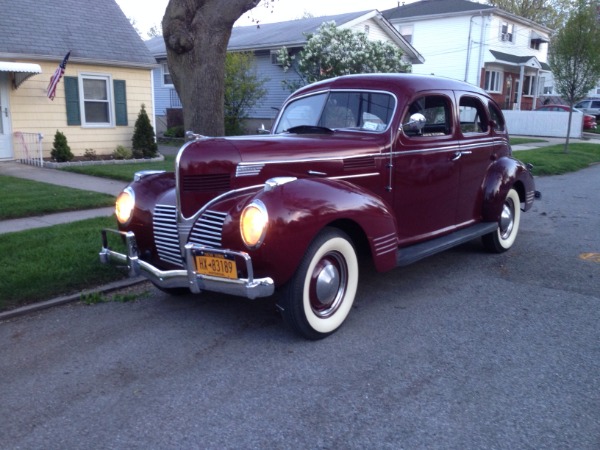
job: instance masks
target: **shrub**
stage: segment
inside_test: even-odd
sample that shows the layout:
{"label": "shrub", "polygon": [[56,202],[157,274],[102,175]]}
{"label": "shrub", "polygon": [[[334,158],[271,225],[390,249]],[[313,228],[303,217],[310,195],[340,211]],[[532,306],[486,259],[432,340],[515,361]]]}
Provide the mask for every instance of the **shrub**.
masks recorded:
{"label": "shrub", "polygon": [[57,130],[54,139],[53,143],[53,147],[51,151],[51,155],[52,159],[58,162],[66,162],[71,161],[74,157],[73,153],[68,145],[66,136],[61,132]]}
{"label": "shrub", "polygon": [[132,159],[133,155],[132,151],[129,149],[121,145],[120,145],[113,151],[112,156],[113,158],[118,160],[131,159]]}
{"label": "shrub", "polygon": [[173,138],[182,138],[185,136],[184,127],[182,126],[175,126],[169,128],[164,132],[164,136],[166,137]]}
{"label": "shrub", "polygon": [[155,133],[145,109],[145,105],[141,104],[141,109],[135,124],[133,137],[132,140],[132,150],[134,158],[150,158],[156,156],[158,149],[155,139]]}
{"label": "shrub", "polygon": [[97,154],[96,154],[95,150],[91,149],[85,149],[84,155],[84,159],[91,161],[97,160],[98,158]]}

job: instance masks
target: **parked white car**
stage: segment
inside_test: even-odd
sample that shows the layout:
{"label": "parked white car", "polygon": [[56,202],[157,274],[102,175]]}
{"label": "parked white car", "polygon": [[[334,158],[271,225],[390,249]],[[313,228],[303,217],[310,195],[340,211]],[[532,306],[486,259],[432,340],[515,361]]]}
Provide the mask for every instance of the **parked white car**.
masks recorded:
{"label": "parked white car", "polygon": [[588,99],[579,102],[574,105],[576,109],[577,108],[588,114],[591,114],[595,116],[597,120],[600,119],[600,99]]}

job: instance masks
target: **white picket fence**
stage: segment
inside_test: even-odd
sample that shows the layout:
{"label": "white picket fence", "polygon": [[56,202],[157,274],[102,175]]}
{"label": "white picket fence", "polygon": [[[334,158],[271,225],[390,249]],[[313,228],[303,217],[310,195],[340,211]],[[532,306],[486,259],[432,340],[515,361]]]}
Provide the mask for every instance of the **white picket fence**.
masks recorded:
{"label": "white picket fence", "polygon": [[[503,110],[509,133],[513,135],[549,137],[566,137],[567,133],[568,119],[568,112],[527,111]],[[582,123],[583,125],[583,113],[572,113],[570,136],[572,138],[581,138],[583,134]]]}
{"label": "white picket fence", "polygon": [[43,149],[42,145],[43,135],[40,133],[13,132],[14,140],[13,139],[14,146],[14,157],[15,161],[25,164],[43,167],[44,162],[43,157]]}

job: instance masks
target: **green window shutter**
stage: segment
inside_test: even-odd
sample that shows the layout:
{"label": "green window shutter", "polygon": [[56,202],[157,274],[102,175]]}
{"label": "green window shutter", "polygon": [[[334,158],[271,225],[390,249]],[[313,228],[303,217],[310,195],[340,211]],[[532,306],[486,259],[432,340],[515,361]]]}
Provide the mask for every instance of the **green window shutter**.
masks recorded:
{"label": "green window shutter", "polygon": [[78,78],[76,77],[69,77],[65,76],[64,79],[66,105],[67,121],[67,125],[81,125],[80,105],[79,101]]}
{"label": "green window shutter", "polygon": [[119,126],[128,126],[127,109],[126,88],[126,84],[125,80],[113,80],[114,90],[115,107],[116,125]]}

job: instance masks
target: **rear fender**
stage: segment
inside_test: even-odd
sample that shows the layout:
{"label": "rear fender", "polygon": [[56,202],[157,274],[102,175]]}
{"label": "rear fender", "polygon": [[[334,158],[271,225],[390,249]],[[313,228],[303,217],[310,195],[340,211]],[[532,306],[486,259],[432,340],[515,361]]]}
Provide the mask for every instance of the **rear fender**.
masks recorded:
{"label": "rear fender", "polygon": [[[380,199],[360,188],[345,181],[322,179],[299,179],[268,189],[264,189],[248,200],[246,204],[255,199],[261,200],[267,208],[269,219],[268,229],[263,244],[257,249],[248,251],[256,267],[257,276],[271,276],[279,286],[287,282],[296,270],[310,243],[322,229],[328,226],[337,227],[347,232],[353,239],[355,246],[361,244],[360,240],[367,243],[377,270],[384,271],[395,267],[397,245],[396,224],[388,206]],[[239,230],[239,213],[230,224]]]}
{"label": "rear fender", "polygon": [[484,198],[482,216],[483,221],[497,221],[501,213],[504,201],[510,189],[514,188],[517,192],[519,196],[523,210],[526,211],[530,209],[534,200],[534,182],[533,177],[527,167],[521,162],[511,157],[502,157],[493,163],[488,172],[484,185]]}

